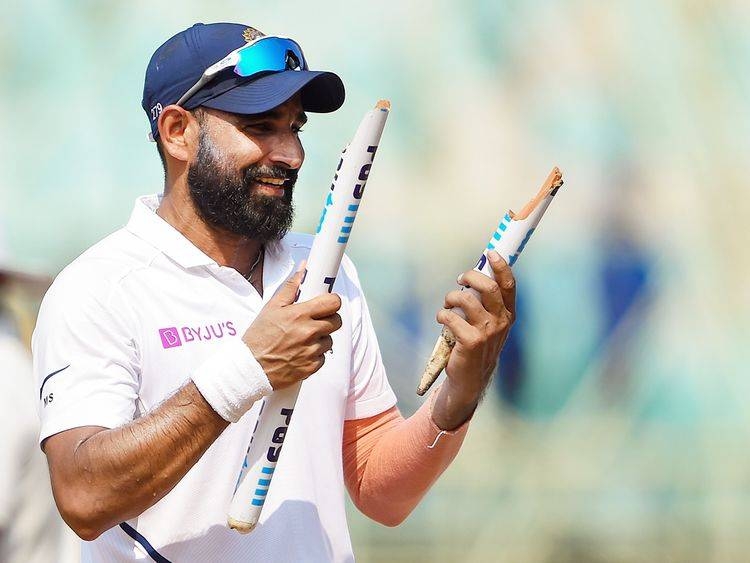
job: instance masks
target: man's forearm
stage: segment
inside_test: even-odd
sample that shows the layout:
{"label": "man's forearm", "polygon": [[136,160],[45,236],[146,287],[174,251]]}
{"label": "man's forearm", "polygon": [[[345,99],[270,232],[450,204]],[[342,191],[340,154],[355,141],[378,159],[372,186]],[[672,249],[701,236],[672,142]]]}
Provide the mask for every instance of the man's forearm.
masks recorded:
{"label": "man's forearm", "polygon": [[66,431],[64,440],[56,440],[60,435],[51,437],[45,444],[45,451],[49,456],[51,448],[67,448],[67,452],[58,451],[55,455],[67,455],[69,463],[57,464],[57,469],[51,472],[54,494],[61,512],[70,526],[84,539],[93,539],[117,523],[139,515],[166,495],[184,476],[229,424],[212,409],[191,381],[151,412],[123,426],[112,429],[100,429],[88,427]]}
{"label": "man's forearm", "polygon": [[483,395],[483,389],[459,389],[452,383],[450,379],[446,379],[436,392],[432,406],[431,416],[436,425],[442,430],[451,431],[459,427],[471,418]]}
{"label": "man's forearm", "polygon": [[369,419],[346,421],[344,429],[343,456],[345,481],[353,502],[364,514],[385,525],[395,526],[405,519],[451,462],[458,452],[465,436],[468,425],[463,425],[452,432],[443,430],[436,425],[430,413],[435,406],[433,397],[408,419],[403,419],[396,407]]}

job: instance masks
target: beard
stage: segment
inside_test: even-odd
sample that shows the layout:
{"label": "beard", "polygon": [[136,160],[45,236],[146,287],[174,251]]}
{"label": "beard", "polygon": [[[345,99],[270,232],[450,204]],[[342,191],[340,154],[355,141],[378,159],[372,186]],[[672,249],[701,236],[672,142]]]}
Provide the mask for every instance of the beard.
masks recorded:
{"label": "beard", "polygon": [[[190,196],[199,216],[212,227],[259,241],[263,244],[281,239],[288,232],[294,217],[292,197],[298,171],[278,166],[252,165],[242,170],[231,170],[219,155],[219,151],[202,129],[195,162],[189,165],[187,180]],[[261,177],[283,179],[284,194],[280,197],[256,193],[252,185]]]}

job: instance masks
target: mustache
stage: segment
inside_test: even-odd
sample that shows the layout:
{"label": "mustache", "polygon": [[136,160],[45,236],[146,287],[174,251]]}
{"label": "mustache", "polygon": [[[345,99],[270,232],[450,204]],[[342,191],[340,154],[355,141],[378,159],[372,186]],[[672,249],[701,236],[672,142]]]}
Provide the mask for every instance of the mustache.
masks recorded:
{"label": "mustache", "polygon": [[268,178],[284,180],[284,188],[292,188],[295,184],[297,180],[299,169],[293,169],[280,166],[254,165],[250,165],[244,172],[244,182],[247,187],[252,183],[263,177]]}

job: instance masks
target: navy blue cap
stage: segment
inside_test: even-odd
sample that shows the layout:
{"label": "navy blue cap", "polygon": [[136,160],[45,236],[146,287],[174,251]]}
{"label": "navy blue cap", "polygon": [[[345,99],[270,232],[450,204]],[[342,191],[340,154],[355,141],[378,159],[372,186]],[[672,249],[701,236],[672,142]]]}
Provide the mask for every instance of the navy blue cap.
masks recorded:
{"label": "navy blue cap", "polygon": [[[175,35],[158,48],[152,56],[147,68],[145,77],[142,106],[149,119],[153,138],[158,135],[158,118],[163,108],[178,101],[201,77],[205,69],[248,42],[248,32],[257,33],[254,29],[242,24],[227,23],[197,24]],[[239,114],[257,114],[271,110],[300,92],[302,106],[305,111],[326,113],[334,111],[342,105],[345,97],[344,87],[340,78],[332,72],[304,70],[290,70],[264,74],[257,77],[241,77],[230,70],[222,72],[185,102],[185,110],[203,106]]]}

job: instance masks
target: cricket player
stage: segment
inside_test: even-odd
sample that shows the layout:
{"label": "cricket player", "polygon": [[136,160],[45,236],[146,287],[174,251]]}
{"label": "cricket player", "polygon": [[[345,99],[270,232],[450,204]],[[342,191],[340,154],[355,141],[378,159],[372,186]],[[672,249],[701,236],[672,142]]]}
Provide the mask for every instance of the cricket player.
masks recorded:
{"label": "cricket player", "polygon": [[[300,46],[290,38],[263,35],[247,25],[224,23],[194,26],[175,35],[155,51],[146,72],[142,104],[166,172],[163,193],[137,199],[128,225],[87,250],[60,274],[44,299],[32,343],[41,423],[40,444],[47,457],[56,504],[67,523],[84,539],[82,561],[232,562],[241,561],[354,561],[345,515],[345,487],[361,512],[391,527],[403,521],[458,452],[471,417],[487,385],[514,316],[514,280],[509,268],[495,253],[490,256],[495,280],[471,270],[461,275],[461,284],[477,289],[479,297],[458,290],[448,294],[436,320],[450,328],[457,339],[444,382],[412,418],[402,418],[385,372],[355,265],[345,256],[332,293],[294,304],[312,237],[288,232],[293,216],[292,193],[305,156],[299,134],[310,112],[333,112],[345,101],[342,81],[334,73],[311,70]],[[250,535],[239,535],[226,527],[226,514],[263,397],[305,379],[258,526]],[[451,309],[462,308],[466,320]]]}

